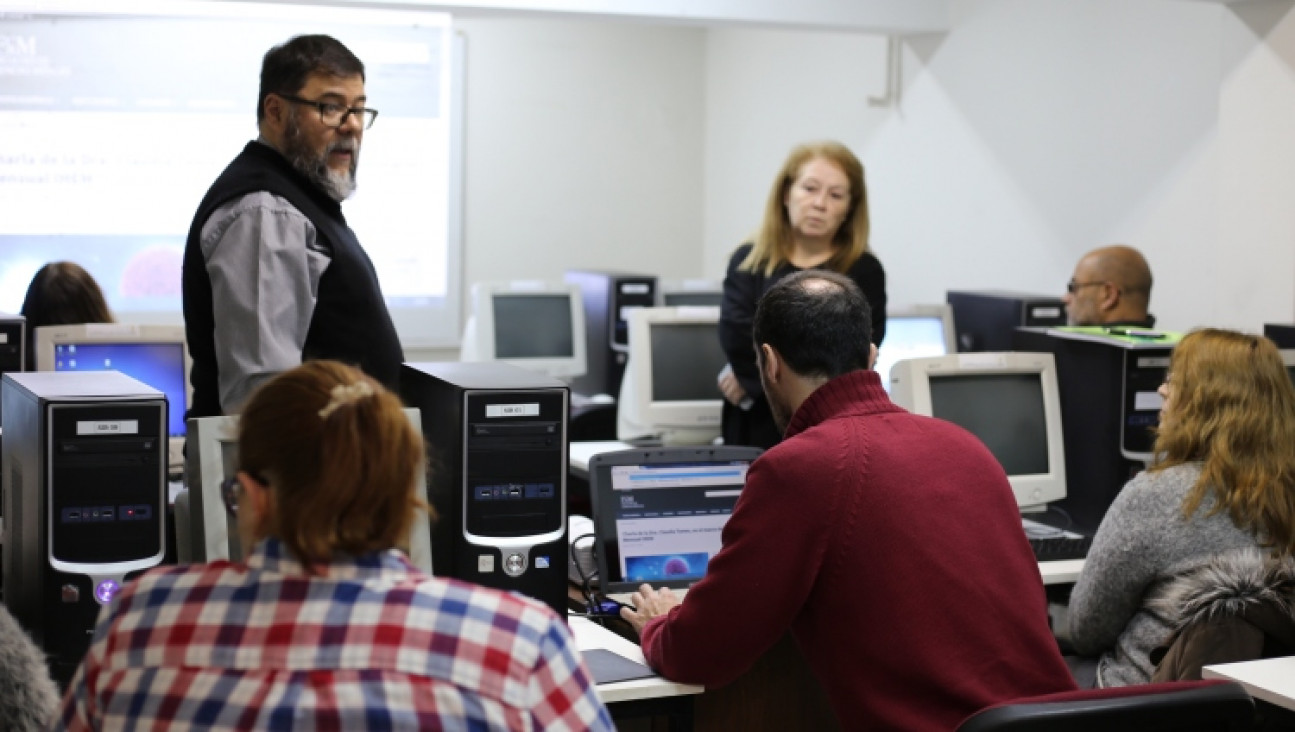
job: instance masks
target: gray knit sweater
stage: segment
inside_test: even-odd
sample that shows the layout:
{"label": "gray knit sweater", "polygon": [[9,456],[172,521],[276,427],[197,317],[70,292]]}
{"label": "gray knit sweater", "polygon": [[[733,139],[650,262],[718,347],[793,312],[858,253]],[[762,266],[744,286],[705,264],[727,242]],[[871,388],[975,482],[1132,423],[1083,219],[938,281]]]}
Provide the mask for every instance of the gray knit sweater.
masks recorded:
{"label": "gray knit sweater", "polygon": [[1149,682],[1154,668],[1148,653],[1171,633],[1170,621],[1145,606],[1145,602],[1179,573],[1197,567],[1219,552],[1258,545],[1255,536],[1236,527],[1225,512],[1204,516],[1215,504],[1209,496],[1190,520],[1182,518],[1182,502],[1201,474],[1200,463],[1188,463],[1154,473],[1142,472],[1124,487],[1104,517],[1071,596],[1069,610],[1071,641],[1081,655],[1101,656],[1097,672],[1098,687],[1122,686]]}

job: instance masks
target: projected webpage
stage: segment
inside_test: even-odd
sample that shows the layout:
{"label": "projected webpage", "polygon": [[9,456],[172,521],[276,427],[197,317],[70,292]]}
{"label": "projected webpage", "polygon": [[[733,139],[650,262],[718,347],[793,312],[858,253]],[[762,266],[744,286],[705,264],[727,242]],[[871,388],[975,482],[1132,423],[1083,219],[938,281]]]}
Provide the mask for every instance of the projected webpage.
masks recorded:
{"label": "projected webpage", "polygon": [[721,532],[732,511],[745,480],[748,462],[632,466],[615,466],[611,468],[612,485],[617,497],[616,528],[621,578],[630,582],[699,579],[704,575],[710,559],[721,548]]}
{"label": "projected webpage", "polygon": [[[300,33],[323,32],[342,40],[365,63],[367,103],[381,114],[362,139],[355,195],[344,203],[345,216],[373,260],[392,310],[434,306],[447,300],[451,198],[450,45],[448,15],[419,14],[432,25],[414,26],[403,13],[404,25],[376,25],[382,13],[366,13],[364,22],[309,21],[240,17],[75,16],[51,12],[0,18],[0,186],[0,310],[17,312],[31,275],[45,262],[66,258],[84,265],[101,284],[115,312],[179,312],[181,258],[191,219],[208,186],[249,140],[257,136],[256,110],[261,59],[268,49]],[[222,3],[226,14],[251,13],[256,7]]]}

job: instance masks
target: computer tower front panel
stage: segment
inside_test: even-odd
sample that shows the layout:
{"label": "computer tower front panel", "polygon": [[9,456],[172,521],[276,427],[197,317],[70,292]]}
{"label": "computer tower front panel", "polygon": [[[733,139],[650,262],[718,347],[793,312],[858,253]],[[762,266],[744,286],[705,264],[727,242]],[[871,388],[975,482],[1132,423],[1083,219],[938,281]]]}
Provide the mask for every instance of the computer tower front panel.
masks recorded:
{"label": "computer tower front panel", "polygon": [[515,591],[543,600],[560,612],[565,608],[565,586],[553,578],[565,579],[566,525],[565,519],[566,447],[565,434],[566,390],[515,391],[511,390],[465,391],[464,427],[463,540],[457,559],[456,576],[485,585]]}
{"label": "computer tower front panel", "polygon": [[[15,419],[3,442],[6,542],[4,560],[6,605],[45,651],[55,680],[66,684],[85,654],[100,610],[133,575],[161,563],[164,557],[167,449],[167,403],[161,394],[113,371],[90,374],[30,374],[34,389],[16,388],[7,375],[4,385],[5,412]],[[74,383],[104,383],[103,397],[67,396],[47,387]],[[142,388],[133,395],[112,390],[125,384]]]}

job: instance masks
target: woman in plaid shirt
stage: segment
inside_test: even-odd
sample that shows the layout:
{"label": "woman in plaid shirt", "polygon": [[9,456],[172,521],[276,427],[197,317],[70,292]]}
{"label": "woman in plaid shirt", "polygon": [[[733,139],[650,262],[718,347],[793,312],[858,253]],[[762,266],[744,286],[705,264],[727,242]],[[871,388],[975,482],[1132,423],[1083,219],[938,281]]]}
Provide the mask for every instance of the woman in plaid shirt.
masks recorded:
{"label": "woman in plaid shirt", "polygon": [[240,418],[239,471],[224,492],[250,553],[246,561],[162,568],[126,587],[101,616],[92,645],[64,700],[59,724],[65,728],[199,727],[205,729],[613,729],[564,621],[541,602],[454,580],[426,576],[396,548],[418,510],[428,510],[413,489],[422,472],[424,448],[394,395],[356,369],[335,362],[313,361],[276,376],[253,395]]}

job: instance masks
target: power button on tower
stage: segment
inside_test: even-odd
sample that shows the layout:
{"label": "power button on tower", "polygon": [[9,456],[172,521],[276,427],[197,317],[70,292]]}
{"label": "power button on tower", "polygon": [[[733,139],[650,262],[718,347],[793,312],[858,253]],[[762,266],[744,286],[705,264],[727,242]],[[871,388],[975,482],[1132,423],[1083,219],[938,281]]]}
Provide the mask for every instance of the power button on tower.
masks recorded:
{"label": "power button on tower", "polygon": [[526,568],[526,560],[524,555],[520,553],[514,553],[509,555],[504,559],[503,566],[504,572],[508,575],[514,577],[520,576]]}

